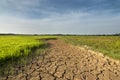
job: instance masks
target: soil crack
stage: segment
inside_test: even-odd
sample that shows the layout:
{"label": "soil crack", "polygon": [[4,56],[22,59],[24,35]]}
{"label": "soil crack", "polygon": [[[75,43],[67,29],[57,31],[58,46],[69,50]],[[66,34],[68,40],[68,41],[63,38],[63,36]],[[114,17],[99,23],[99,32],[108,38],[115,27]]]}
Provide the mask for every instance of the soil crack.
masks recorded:
{"label": "soil crack", "polygon": [[[41,57],[36,59],[38,60],[35,60],[33,59],[30,65],[28,65],[25,69],[24,67],[24,72],[29,73],[25,75],[23,73],[19,74],[16,76],[11,77],[7,77],[6,80],[15,80],[13,79],[20,80],[119,80],[120,78],[120,63],[117,63],[113,60],[109,58],[106,58],[100,55],[98,55],[98,53],[87,49],[81,48],[77,46],[70,45],[60,40],[50,40],[49,39],[48,44],[50,44],[50,50],[46,52],[42,55],[39,56]],[[30,66],[29,68],[27,67]]]}

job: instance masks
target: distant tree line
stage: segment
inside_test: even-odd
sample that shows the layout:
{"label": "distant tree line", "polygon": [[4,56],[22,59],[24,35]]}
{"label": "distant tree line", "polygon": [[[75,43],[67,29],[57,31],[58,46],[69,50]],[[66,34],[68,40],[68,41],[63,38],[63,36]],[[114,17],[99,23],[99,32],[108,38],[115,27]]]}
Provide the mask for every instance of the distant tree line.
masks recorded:
{"label": "distant tree line", "polygon": [[120,36],[120,33],[112,34],[87,34],[83,35],[77,34],[18,34],[10,33],[4,34],[6,33],[0,33],[1,36],[10,35],[14,35],[19,36],[17,35],[30,36],[43,36],[47,35],[50,36],[48,35],[57,36]]}
{"label": "distant tree line", "polygon": [[116,34],[114,35],[116,36],[120,36],[120,33]]}

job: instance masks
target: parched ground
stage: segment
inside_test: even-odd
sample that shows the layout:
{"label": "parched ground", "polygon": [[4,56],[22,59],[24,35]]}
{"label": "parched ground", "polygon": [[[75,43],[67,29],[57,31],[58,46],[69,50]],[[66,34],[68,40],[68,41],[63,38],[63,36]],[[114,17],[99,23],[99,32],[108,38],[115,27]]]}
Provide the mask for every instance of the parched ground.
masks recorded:
{"label": "parched ground", "polygon": [[20,72],[21,70],[21,73],[15,76],[9,76],[5,79],[8,80],[120,80],[120,65],[119,61],[115,61],[106,57],[105,57],[99,53],[86,49],[79,47],[67,44],[59,40],[49,40],[48,42],[50,45],[50,50],[46,53],[33,60],[30,65],[27,66],[19,69]]}

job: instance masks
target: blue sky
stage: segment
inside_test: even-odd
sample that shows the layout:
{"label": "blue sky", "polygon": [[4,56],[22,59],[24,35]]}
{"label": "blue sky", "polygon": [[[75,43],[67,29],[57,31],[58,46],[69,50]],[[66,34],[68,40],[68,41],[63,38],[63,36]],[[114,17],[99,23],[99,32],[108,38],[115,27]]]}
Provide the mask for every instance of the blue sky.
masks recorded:
{"label": "blue sky", "polygon": [[0,0],[0,33],[15,33],[40,34],[84,34],[107,34],[120,33],[120,0]]}

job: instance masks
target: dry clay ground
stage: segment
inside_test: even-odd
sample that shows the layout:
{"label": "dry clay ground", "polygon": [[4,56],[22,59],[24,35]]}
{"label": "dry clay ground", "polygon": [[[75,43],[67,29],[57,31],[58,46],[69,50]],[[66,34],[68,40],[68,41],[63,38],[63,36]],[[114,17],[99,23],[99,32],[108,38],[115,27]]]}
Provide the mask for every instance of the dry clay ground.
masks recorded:
{"label": "dry clay ground", "polygon": [[51,46],[50,45],[50,50],[44,54],[33,60],[31,64],[25,67],[19,69],[20,72],[21,70],[21,73],[15,76],[8,76],[6,80],[120,80],[120,65],[119,61],[115,61],[109,58],[105,57],[99,53],[86,49],[79,47],[67,44],[59,40],[49,40],[48,42]]}

